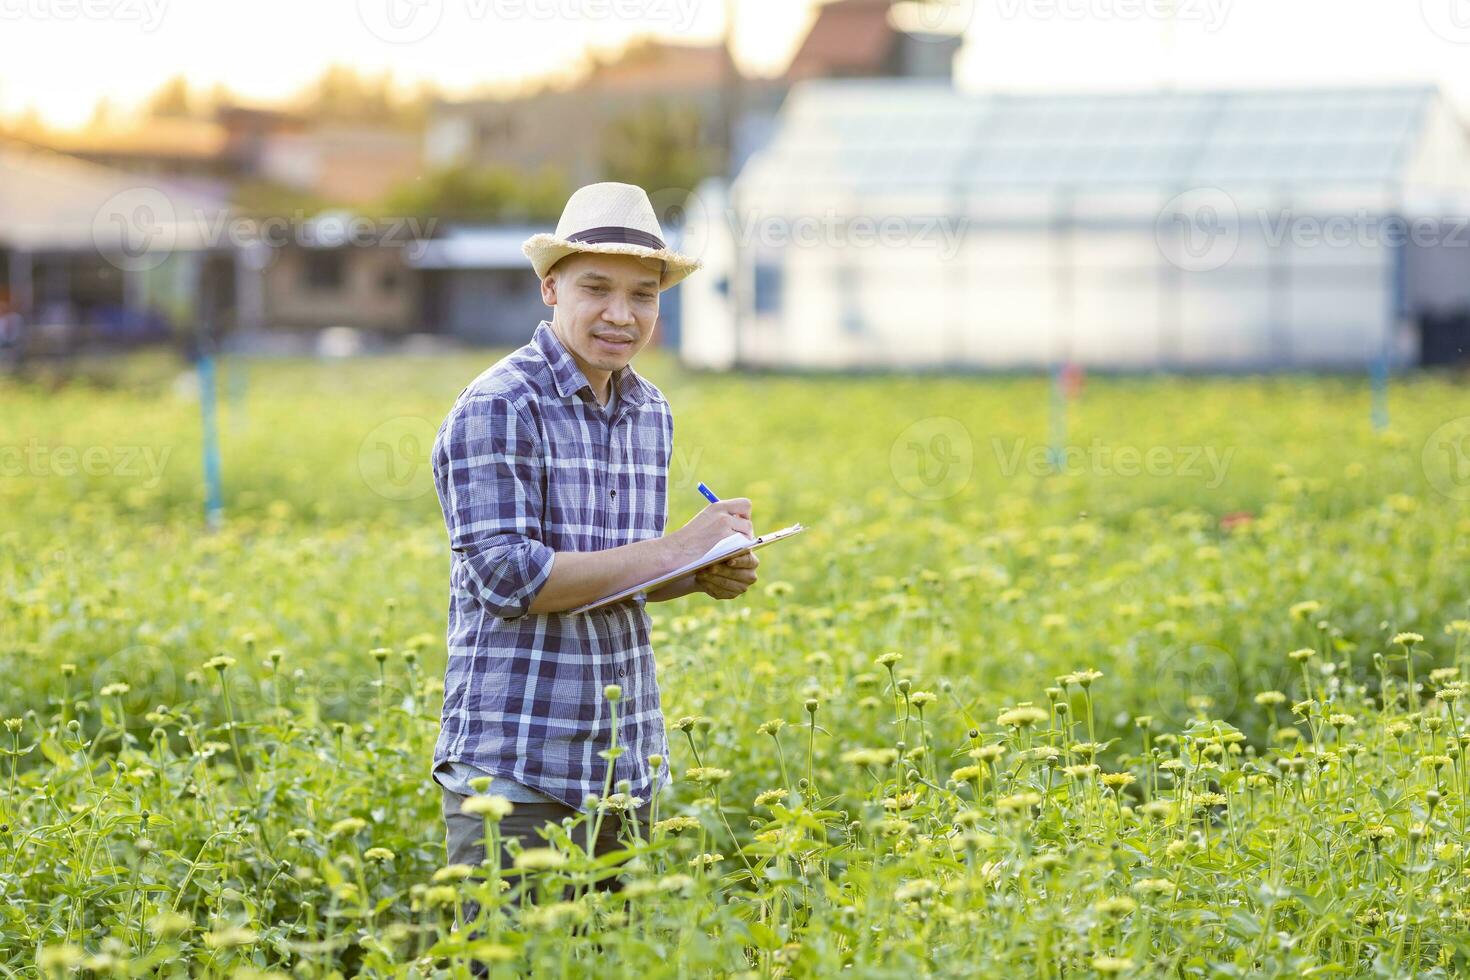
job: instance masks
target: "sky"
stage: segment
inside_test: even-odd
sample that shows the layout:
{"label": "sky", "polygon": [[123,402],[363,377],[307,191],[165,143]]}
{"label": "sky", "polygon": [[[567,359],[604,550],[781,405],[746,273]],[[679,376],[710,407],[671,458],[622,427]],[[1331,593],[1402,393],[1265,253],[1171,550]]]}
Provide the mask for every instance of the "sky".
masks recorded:
{"label": "sky", "polygon": [[[296,91],[335,61],[372,73],[390,69],[402,85],[429,79],[457,95],[561,72],[587,49],[610,49],[641,33],[690,42],[715,41],[723,30],[726,0],[0,0],[0,116],[13,117],[32,106],[52,125],[85,124],[97,99],[106,94],[118,108],[131,107],[177,73],[203,89],[222,82],[250,102],[272,102]],[[1146,88],[1162,84],[1209,87],[1440,82],[1463,110],[1470,105],[1470,0],[1057,0],[938,0],[950,25],[963,28],[967,41],[956,68],[963,89],[1013,91]],[[754,74],[781,71],[810,22],[815,0],[734,0],[736,56]]]}

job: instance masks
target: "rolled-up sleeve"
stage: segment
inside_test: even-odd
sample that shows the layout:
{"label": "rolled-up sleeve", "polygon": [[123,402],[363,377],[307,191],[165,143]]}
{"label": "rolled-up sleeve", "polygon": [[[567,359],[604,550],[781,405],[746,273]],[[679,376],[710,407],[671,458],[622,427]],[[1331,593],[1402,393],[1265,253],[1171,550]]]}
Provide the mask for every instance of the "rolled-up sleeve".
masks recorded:
{"label": "rolled-up sleeve", "polygon": [[434,478],[451,546],[464,575],[464,583],[490,612],[507,619],[524,616],[551,573],[555,552],[544,542],[543,519],[545,506],[539,438],[535,430],[507,397],[483,395],[462,400],[446,418],[435,441],[433,457]]}

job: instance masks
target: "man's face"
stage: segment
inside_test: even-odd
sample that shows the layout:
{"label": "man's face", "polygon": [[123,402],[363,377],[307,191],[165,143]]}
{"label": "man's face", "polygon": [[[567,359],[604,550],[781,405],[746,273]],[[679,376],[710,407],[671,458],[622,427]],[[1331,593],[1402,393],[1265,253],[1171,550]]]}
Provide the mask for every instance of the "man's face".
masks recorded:
{"label": "man's face", "polygon": [[542,282],[543,301],[555,308],[554,324],[558,337],[585,369],[611,373],[627,365],[650,339],[658,316],[661,263],[635,256],[575,253],[557,263]]}

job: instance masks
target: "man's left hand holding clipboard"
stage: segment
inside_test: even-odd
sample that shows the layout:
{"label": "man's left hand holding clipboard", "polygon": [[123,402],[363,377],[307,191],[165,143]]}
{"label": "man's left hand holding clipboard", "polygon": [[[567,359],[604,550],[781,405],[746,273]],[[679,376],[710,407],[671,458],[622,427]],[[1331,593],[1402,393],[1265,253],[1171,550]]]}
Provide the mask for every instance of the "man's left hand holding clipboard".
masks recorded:
{"label": "man's left hand holding clipboard", "polygon": [[712,597],[719,600],[733,599],[743,594],[757,581],[756,570],[759,564],[758,555],[748,551],[736,555],[694,573],[698,587]]}

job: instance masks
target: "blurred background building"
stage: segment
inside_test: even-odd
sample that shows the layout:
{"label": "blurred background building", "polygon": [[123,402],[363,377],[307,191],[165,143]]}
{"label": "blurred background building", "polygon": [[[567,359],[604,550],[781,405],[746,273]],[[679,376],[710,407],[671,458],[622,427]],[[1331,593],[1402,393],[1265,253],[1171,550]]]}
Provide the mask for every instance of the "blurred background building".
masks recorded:
{"label": "blurred background building", "polygon": [[541,229],[530,224],[455,228],[427,243],[412,263],[421,280],[424,322],[438,324],[441,330],[468,343],[513,348],[526,341],[526,324],[535,324],[549,313],[542,301],[535,275],[529,275],[521,244]]}
{"label": "blurred background building", "polygon": [[931,26],[916,0],[832,0],[816,4],[783,69],[758,76],[742,72],[726,44],[641,36],[570,71],[491,96],[453,98],[429,86],[409,94],[337,65],[292,99],[272,105],[171,80],[140,113],[122,117],[100,98],[92,124],[70,132],[14,123],[0,130],[0,346],[49,357],[168,340],[190,351],[202,338],[256,351],[351,350],[415,343],[514,346],[547,311],[519,243],[554,223],[568,193],[587,181],[625,180],[647,188],[673,245],[700,255],[707,268],[663,296],[658,340],[701,369],[1033,369],[1069,364],[1131,370],[1361,369],[1459,360],[1470,337],[1470,139],[1448,96],[1433,85],[1190,91],[1170,85],[1106,94],[962,90],[954,79],[965,36]]}
{"label": "blurred background building", "polygon": [[[238,255],[232,249],[212,246],[200,230],[227,213],[228,201],[220,195],[159,180],[144,188],[129,174],[66,154],[15,142],[0,142],[0,316],[7,317],[6,337],[13,348],[23,343],[35,353],[64,354],[83,346],[107,347],[168,340],[176,322],[191,322],[202,314],[205,295],[218,309],[232,307]],[[200,220],[179,220],[182,213]]]}

